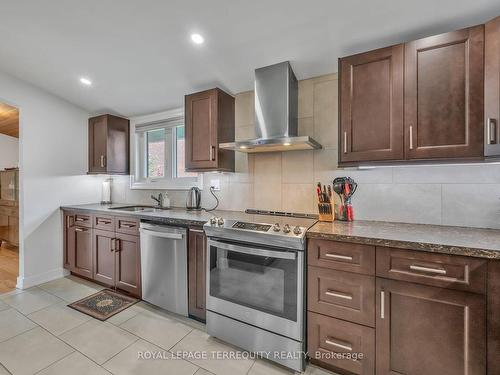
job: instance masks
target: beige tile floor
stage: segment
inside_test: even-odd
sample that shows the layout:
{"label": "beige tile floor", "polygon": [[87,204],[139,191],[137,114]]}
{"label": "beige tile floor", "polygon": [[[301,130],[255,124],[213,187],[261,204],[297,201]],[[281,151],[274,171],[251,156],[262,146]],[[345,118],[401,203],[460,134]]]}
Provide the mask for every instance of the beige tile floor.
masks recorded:
{"label": "beige tile floor", "polygon": [[[71,276],[22,291],[17,290],[0,295],[0,374],[26,374],[57,375],[61,374],[84,375],[122,374],[203,375],[291,375],[291,371],[262,359],[222,360],[212,359],[174,358],[177,351],[227,351],[234,352],[240,350],[207,335],[203,324],[190,319],[174,315],[143,302],[139,303],[103,322],[97,320],[67,307],[67,304],[94,293],[103,287]],[[326,375],[330,373],[313,366],[307,366],[306,375]],[[144,359],[139,357],[143,354],[153,353],[162,356],[156,359]]]}

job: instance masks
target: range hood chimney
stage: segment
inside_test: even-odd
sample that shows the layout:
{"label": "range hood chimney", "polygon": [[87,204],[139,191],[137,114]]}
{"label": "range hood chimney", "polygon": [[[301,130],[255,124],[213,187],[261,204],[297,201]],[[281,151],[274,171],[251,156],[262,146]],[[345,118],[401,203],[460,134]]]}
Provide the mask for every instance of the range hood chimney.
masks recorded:
{"label": "range hood chimney", "polygon": [[219,148],[249,153],[320,149],[321,145],[309,136],[298,136],[298,121],[297,117],[298,97],[298,83],[290,64],[288,61],[261,68],[255,70],[255,115],[256,139],[219,144]]}

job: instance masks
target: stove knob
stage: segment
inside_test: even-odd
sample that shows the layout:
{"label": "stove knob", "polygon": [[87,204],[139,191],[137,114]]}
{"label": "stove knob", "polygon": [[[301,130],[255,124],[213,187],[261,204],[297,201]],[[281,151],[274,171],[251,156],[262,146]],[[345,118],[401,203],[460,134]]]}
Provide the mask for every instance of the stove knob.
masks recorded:
{"label": "stove knob", "polygon": [[210,224],[212,225],[216,225],[217,223],[217,218],[213,216],[213,217],[210,218]]}
{"label": "stove knob", "polygon": [[289,224],[285,224],[283,228],[283,232],[285,233],[289,233],[291,231],[290,228]]}
{"label": "stove knob", "polygon": [[301,228],[299,226],[295,226],[293,230],[293,233],[296,235],[300,235],[302,232]]}
{"label": "stove knob", "polygon": [[275,223],[273,227],[273,231],[275,232],[279,232],[281,230],[280,225],[279,223]]}
{"label": "stove knob", "polygon": [[224,219],[221,217],[220,216],[217,220],[217,224],[220,226],[224,225]]}

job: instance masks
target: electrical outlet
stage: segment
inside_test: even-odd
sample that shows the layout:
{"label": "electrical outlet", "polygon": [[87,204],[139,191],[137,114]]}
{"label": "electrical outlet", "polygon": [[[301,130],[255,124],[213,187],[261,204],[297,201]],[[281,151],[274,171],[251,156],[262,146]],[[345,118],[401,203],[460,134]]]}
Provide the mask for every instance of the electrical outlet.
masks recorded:
{"label": "electrical outlet", "polygon": [[220,179],[212,179],[210,182],[210,186],[214,188],[212,189],[215,191],[220,191]]}

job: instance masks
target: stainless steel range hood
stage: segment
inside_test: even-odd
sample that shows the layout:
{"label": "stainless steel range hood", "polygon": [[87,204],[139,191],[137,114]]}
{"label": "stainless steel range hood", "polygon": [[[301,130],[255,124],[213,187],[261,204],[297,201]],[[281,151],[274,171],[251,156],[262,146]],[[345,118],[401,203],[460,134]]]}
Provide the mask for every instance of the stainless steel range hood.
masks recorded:
{"label": "stainless steel range hood", "polygon": [[256,139],[219,144],[219,148],[249,153],[300,150],[318,149],[322,146],[309,136],[298,136],[298,122],[297,118],[298,96],[298,83],[290,64],[288,61],[261,68],[255,70],[255,105]]}

